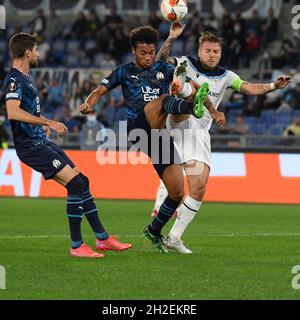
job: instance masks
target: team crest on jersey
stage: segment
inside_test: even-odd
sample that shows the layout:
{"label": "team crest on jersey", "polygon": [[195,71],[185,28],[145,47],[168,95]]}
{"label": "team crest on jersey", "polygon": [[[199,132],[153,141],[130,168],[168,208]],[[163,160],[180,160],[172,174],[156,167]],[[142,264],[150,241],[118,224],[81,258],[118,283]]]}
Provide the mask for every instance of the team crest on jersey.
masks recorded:
{"label": "team crest on jersey", "polygon": [[8,87],[9,91],[12,92],[16,91],[17,88],[15,82],[11,82]]}
{"label": "team crest on jersey", "polygon": [[52,163],[53,165],[56,169],[60,167],[62,165],[60,161],[56,159],[55,160],[54,159]]}
{"label": "team crest on jersey", "polygon": [[165,78],[163,73],[162,72],[158,72],[156,76],[158,80],[163,80]]}

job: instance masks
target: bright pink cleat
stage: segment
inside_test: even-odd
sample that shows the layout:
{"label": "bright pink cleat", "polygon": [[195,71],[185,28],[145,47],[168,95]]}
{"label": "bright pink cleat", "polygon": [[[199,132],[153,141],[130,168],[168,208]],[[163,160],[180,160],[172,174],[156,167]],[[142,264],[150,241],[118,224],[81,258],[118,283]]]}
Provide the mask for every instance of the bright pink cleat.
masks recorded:
{"label": "bright pink cleat", "polygon": [[84,243],[79,246],[81,247],[75,249],[71,248],[70,247],[69,255],[73,257],[77,257],[94,258],[100,258],[104,257],[104,255],[93,251],[89,246]]}
{"label": "bright pink cleat", "polygon": [[123,243],[119,242],[116,238],[116,236],[112,237],[113,236],[109,236],[108,238],[104,240],[100,240],[96,238],[96,249],[99,251],[113,250],[114,251],[120,251],[128,249],[132,247],[132,244],[128,243]]}

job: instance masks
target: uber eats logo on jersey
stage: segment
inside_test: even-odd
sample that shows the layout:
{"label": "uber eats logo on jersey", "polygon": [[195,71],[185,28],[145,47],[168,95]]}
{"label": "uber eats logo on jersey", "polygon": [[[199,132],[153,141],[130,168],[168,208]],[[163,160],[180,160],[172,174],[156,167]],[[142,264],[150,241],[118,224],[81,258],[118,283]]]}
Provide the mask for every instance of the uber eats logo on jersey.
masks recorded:
{"label": "uber eats logo on jersey", "polygon": [[154,100],[158,98],[160,94],[160,90],[161,89],[157,88],[152,89],[152,88],[148,86],[144,87],[146,88],[142,87],[142,91],[144,95],[144,100],[145,102],[149,102]]}

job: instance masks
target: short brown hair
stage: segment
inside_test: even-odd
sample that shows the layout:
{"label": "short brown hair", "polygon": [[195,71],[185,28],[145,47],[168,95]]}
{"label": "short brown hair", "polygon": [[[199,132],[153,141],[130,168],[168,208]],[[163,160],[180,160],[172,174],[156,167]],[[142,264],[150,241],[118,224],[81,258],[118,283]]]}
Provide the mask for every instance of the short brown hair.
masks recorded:
{"label": "short brown hair", "polygon": [[156,45],[159,39],[159,33],[157,30],[150,26],[143,26],[132,30],[129,35],[129,38],[131,46],[135,48],[136,47],[138,43],[154,44]]}
{"label": "short brown hair", "polygon": [[202,32],[199,38],[199,46],[201,46],[204,42],[208,42],[219,43],[222,48],[223,43],[223,39],[221,37],[214,33],[207,31],[204,32]]}
{"label": "short brown hair", "polygon": [[37,43],[37,36],[26,33],[18,33],[14,35],[13,35],[9,42],[9,47],[11,51],[13,58],[19,58],[24,57],[26,49],[30,50],[34,49],[33,48]]}

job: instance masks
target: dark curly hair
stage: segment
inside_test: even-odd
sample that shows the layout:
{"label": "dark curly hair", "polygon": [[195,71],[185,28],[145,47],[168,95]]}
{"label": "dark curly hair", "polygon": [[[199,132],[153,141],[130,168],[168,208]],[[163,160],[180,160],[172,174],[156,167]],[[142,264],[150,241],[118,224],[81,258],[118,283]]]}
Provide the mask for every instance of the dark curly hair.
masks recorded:
{"label": "dark curly hair", "polygon": [[159,39],[159,33],[157,30],[150,26],[143,26],[132,30],[129,35],[129,40],[132,47],[136,48],[136,47],[138,43],[155,44],[155,46]]}

